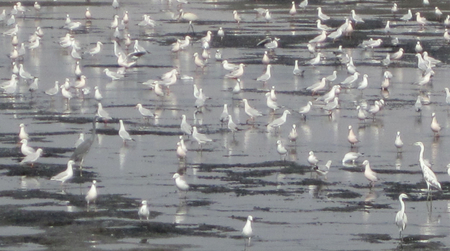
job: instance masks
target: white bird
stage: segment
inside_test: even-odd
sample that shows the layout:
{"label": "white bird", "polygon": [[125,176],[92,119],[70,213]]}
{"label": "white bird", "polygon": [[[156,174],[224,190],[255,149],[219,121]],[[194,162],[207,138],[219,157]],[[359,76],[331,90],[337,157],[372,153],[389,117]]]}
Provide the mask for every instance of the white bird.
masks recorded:
{"label": "white bird", "polygon": [[114,9],[118,9],[120,6],[118,0],[113,0],[112,6]]}
{"label": "white bird", "polygon": [[231,115],[228,115],[228,124],[227,126],[229,130],[233,133],[233,137],[234,135],[234,133],[240,129],[236,127],[238,126],[233,122],[232,117]]}
{"label": "white bird", "polygon": [[183,159],[186,158],[187,154],[187,149],[184,149],[182,144],[179,142],[177,142],[177,148],[176,150],[177,156],[179,159]]}
{"label": "white bird", "polygon": [[212,142],[213,140],[209,138],[204,134],[198,132],[196,126],[191,127],[193,128],[192,136],[197,142],[200,146],[201,148],[203,143]]}
{"label": "white bird", "polygon": [[370,181],[371,188],[373,188],[375,184],[378,180],[377,176],[377,172],[376,174],[370,167],[370,164],[368,160],[366,160],[362,163],[365,167],[365,169],[364,174],[366,178]]}
{"label": "white bird", "polygon": [[[252,226],[253,218],[250,214],[247,218],[246,224],[245,224],[243,228],[242,233],[245,238],[248,238],[248,242],[250,242],[252,235],[253,237],[253,233]],[[304,0],[306,1],[308,0]]]}
{"label": "white bird", "polygon": [[295,60],[294,71],[293,69],[293,74],[297,76],[303,76],[303,74],[305,70],[300,69],[298,65],[298,60]]}
{"label": "white bird", "polygon": [[358,78],[360,74],[359,72],[355,72],[354,74],[348,77],[341,82],[340,81],[340,85],[342,85],[351,86]]}
{"label": "white bird", "polygon": [[327,37],[326,31],[324,30],[322,30],[321,34],[310,40],[309,39],[309,43],[314,43],[319,44],[325,41]]}
{"label": "white bird", "polygon": [[262,113],[261,113],[257,110],[253,108],[248,104],[248,100],[247,99],[243,99],[244,105],[244,109],[245,113],[249,116],[251,120],[255,120],[253,119],[256,117],[262,116]]}
{"label": "white bird", "polygon": [[323,176],[327,175],[327,173],[328,173],[331,166],[332,160],[328,160],[326,164],[322,167],[321,165],[321,167],[317,166],[314,168],[314,170],[318,175]]}
{"label": "white bird", "polygon": [[401,241],[402,242],[403,242],[402,233],[405,229],[407,224],[407,216],[405,213],[405,205],[403,201],[403,199],[407,198],[409,197],[405,194],[403,193],[399,195],[399,199],[400,205],[401,206],[400,211],[398,211],[395,217],[395,223],[399,229],[399,237]]}
{"label": "white bird", "polygon": [[266,126],[269,132],[271,128],[275,129],[279,128],[278,129],[286,122],[287,116],[288,114],[292,114],[289,112],[291,111],[285,110],[282,115],[282,116],[274,120]]}
{"label": "white bird", "polygon": [[156,116],[148,109],[143,107],[142,104],[138,103],[136,106],[136,107],[139,111],[141,115],[145,118],[152,118]]}
{"label": "white bird", "polygon": [[393,3],[393,5],[391,9],[391,11],[395,16],[395,14],[398,10],[398,8],[397,3]]}
{"label": "white bird", "polygon": [[354,163],[355,165],[355,161],[361,156],[363,156],[363,154],[356,152],[349,152],[345,154],[343,159],[342,162],[343,165],[348,162],[351,161],[353,165]]}
{"label": "white bird", "polygon": [[234,20],[238,23],[239,26],[239,24],[242,20],[241,16],[240,16],[236,10],[234,10],[233,12],[233,16]]}
{"label": "white bird", "polygon": [[188,123],[187,123],[186,119],[186,115],[183,114],[182,116],[182,120],[180,126],[181,131],[186,134],[189,135],[193,134],[192,133],[192,126]]}
{"label": "white bird", "polygon": [[351,17],[354,22],[355,20],[355,23],[361,22],[359,23],[364,23],[364,21],[360,16],[355,13],[355,10],[351,10]]}
{"label": "white bird", "polygon": [[435,137],[440,135],[439,134],[439,133],[441,129],[441,127],[438,122],[436,116],[436,115],[433,111],[432,116],[431,129],[433,132]]}
{"label": "white bird", "polygon": [[148,201],[144,200],[141,202],[141,206],[138,211],[138,215],[141,221],[144,217],[147,220],[149,220],[150,213],[148,209],[147,202]]}
{"label": "white bird", "polygon": [[103,98],[102,94],[101,94],[98,86],[96,86],[94,87],[95,91],[94,94],[94,98],[98,101],[102,100]]}
{"label": "white bird", "polygon": [[96,46],[92,48],[87,52],[92,56],[99,54],[101,51],[101,49],[103,45],[99,40],[96,44]]}
{"label": "white bird", "polygon": [[444,88],[445,92],[446,92],[446,96],[445,101],[447,105],[450,105],[450,92],[449,88],[445,87],[447,88]]}
{"label": "white bird", "polygon": [[412,9],[408,9],[408,12],[401,17],[400,19],[404,21],[406,21],[406,22],[411,20],[413,16],[411,10]]}
{"label": "white bird", "polygon": [[270,59],[268,55],[268,51],[265,51],[265,52],[262,59],[262,63],[264,64],[268,64],[270,63]]}
{"label": "white bird", "polygon": [[234,71],[238,69],[239,67],[239,65],[230,63],[229,64],[228,60],[223,60],[222,63],[223,68],[226,70],[230,71]]}
{"label": "white bird", "polygon": [[316,156],[315,156],[313,151],[311,151],[310,150],[309,155],[307,159],[308,163],[313,166],[317,166],[317,164],[319,161]]}
{"label": "white bird", "polygon": [[120,124],[120,128],[118,133],[119,135],[122,139],[124,144],[126,144],[126,141],[134,141],[126,130],[124,124],[123,125],[123,120],[119,120]]}
{"label": "white bird", "polygon": [[320,64],[320,60],[321,60],[322,55],[319,51],[319,53],[317,53],[316,57],[315,57],[312,59],[308,61],[308,65],[309,64],[313,66]]}
{"label": "white bird", "polygon": [[175,173],[172,178],[175,180],[175,184],[177,188],[180,192],[187,192],[185,191],[189,190],[189,186],[184,177],[185,176],[180,175],[179,173]]}
{"label": "white bird", "polygon": [[111,120],[112,118],[106,110],[104,110],[102,104],[100,102],[98,103],[97,116],[98,116],[104,120]]}
{"label": "white bird", "polygon": [[295,1],[292,1],[292,6],[290,10],[289,9],[289,14],[292,16],[296,14],[297,13],[295,3]]}
{"label": "white bird", "polygon": [[277,140],[277,151],[280,156],[282,160],[285,160],[286,156],[288,151],[287,150],[283,145],[281,141],[282,140]]}
{"label": "white bird", "polygon": [[357,89],[362,91],[368,87],[368,76],[369,75],[365,74],[364,73],[362,81],[359,84],[357,88]]}
{"label": "white bird", "polygon": [[416,112],[420,112],[422,110],[422,106],[421,97],[419,94],[418,96],[415,103],[415,110]]}
{"label": "white bird", "polygon": [[304,1],[300,2],[299,7],[303,9],[304,11],[308,5],[308,0],[302,0]]}
{"label": "white bird", "polygon": [[422,142],[417,142],[413,144],[420,147],[419,160],[419,164],[421,168],[423,175],[427,185],[428,192],[430,192],[430,187],[433,187],[439,190],[442,190],[441,185],[438,181],[436,176],[429,165],[423,158],[424,148],[424,146]]}
{"label": "white bird", "polygon": [[349,125],[348,130],[348,136],[347,138],[352,147],[357,143],[359,142],[359,141],[356,136],[355,133],[354,133],[351,125]]}
{"label": "white bird", "polygon": [[393,53],[390,57],[391,60],[398,60],[402,58],[404,53],[404,49],[402,48],[400,48],[397,52]]}
{"label": "white bird", "polygon": [[395,139],[394,144],[396,147],[398,152],[401,151],[402,148],[404,143],[403,142],[400,135],[400,131],[398,131]]}
{"label": "white bird", "polygon": [[330,19],[330,17],[322,12],[322,8],[321,7],[317,7],[318,14],[316,15],[318,16],[320,20],[325,21]]}
{"label": "white bird", "polygon": [[305,118],[306,118],[306,114],[310,112],[312,104],[312,102],[310,101],[308,101],[307,105],[304,106],[299,109],[299,113]]}
{"label": "white bird", "polygon": [[270,93],[271,92],[269,92],[265,94],[266,98],[266,105],[271,109],[275,111],[276,111],[276,110],[281,108],[277,103],[277,102],[272,99]]}
{"label": "white bird", "polygon": [[421,17],[421,16],[420,12],[417,12],[415,13],[416,17],[416,22],[423,27],[428,22],[425,17]]}
{"label": "white bird", "polygon": [[332,74],[327,76],[326,78],[325,76],[326,81],[330,82],[334,82],[337,78],[337,72],[335,69]]}
{"label": "white bird", "polygon": [[80,145],[85,141],[84,137],[84,133],[80,133],[79,137],[76,142],[74,146],[76,148]]}
{"label": "white bird", "polygon": [[219,120],[221,123],[222,126],[223,124],[223,123],[228,121],[229,116],[227,104],[224,104],[222,113],[221,114],[219,118]]}
{"label": "white bird", "polygon": [[22,139],[20,142],[22,143],[21,148],[21,153],[26,156],[31,155],[29,154],[33,154],[37,151],[36,150],[29,146],[28,145],[28,140],[26,139]]}
{"label": "white bird", "polygon": [[237,69],[232,72],[225,75],[225,78],[236,79],[241,77],[244,73],[244,66],[246,66],[243,63],[239,64],[239,65],[238,69]]}
{"label": "white bird", "polygon": [[326,86],[326,78],[322,78],[320,81],[306,88],[306,90],[308,90],[312,91],[312,95],[313,95],[317,92],[323,90]]}
{"label": "white bird", "polygon": [[265,73],[264,73],[255,80],[265,83],[264,84],[271,78],[271,71],[270,71],[272,66],[269,63],[266,68],[266,69]]}
{"label": "white bird", "polygon": [[26,139],[27,140],[29,139],[29,135],[26,131],[25,126],[26,125],[22,123],[18,126],[20,127],[19,134],[19,136],[18,134],[20,140]]}
{"label": "white bird", "polygon": [[50,180],[61,181],[61,185],[65,184],[63,183],[65,182],[73,177],[73,171],[72,167],[75,162],[74,160],[69,160],[67,164],[67,166],[66,170],[50,178],[52,179]]}
{"label": "white bird", "polygon": [[92,184],[85,197],[85,199],[87,203],[87,207],[89,207],[89,205],[92,201],[95,205],[96,200],[98,195],[96,185],[96,180],[94,180],[93,179]]}
{"label": "white bird", "polygon": [[293,123],[292,128],[288,136],[288,139],[292,142],[296,142],[298,137],[298,134],[296,128],[296,124],[294,124]]}

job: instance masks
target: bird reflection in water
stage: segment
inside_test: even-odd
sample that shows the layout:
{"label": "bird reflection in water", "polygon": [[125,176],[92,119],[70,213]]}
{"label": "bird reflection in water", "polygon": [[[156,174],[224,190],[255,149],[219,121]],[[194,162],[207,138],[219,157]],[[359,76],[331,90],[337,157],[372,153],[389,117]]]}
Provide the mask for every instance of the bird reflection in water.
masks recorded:
{"label": "bird reflection in water", "polygon": [[184,222],[186,218],[189,208],[185,199],[180,199],[174,218],[174,223],[176,224],[180,224]]}
{"label": "bird reflection in water", "polygon": [[21,189],[24,190],[29,190],[38,189],[40,188],[40,184],[38,180],[37,179],[33,177],[21,176],[20,185]]}

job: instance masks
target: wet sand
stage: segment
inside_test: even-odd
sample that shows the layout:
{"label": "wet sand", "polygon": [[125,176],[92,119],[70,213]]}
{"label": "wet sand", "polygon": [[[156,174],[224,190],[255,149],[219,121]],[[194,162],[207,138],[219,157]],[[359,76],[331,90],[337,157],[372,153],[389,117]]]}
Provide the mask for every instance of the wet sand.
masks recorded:
{"label": "wet sand", "polygon": [[[307,42],[318,34],[315,24],[317,2],[311,2],[307,9],[293,17],[289,17],[290,2],[250,1],[194,2],[183,6],[184,10],[198,14],[201,18],[194,22],[194,32],[188,31],[188,23],[171,20],[168,10],[177,11],[176,1],[121,1],[122,7],[116,12],[109,1],[43,1],[39,14],[31,8],[33,2],[22,2],[31,10],[16,19],[20,26],[19,41],[26,41],[38,25],[45,33],[38,50],[28,51],[23,61],[26,70],[40,79],[39,91],[31,94],[21,79],[16,96],[0,95],[0,173],[0,250],[272,250],[394,250],[448,250],[448,206],[450,185],[446,167],[450,160],[447,153],[450,116],[443,89],[447,87],[449,47],[442,37],[444,25],[433,21],[422,30],[415,22],[397,21],[409,8],[422,13],[430,20],[434,20],[434,4],[424,8],[419,1],[399,3],[399,12],[394,19],[390,11],[393,2],[349,2],[341,4],[326,0],[320,3],[324,12],[333,18],[324,23],[336,29],[354,8],[367,22],[356,25],[352,38],[345,38],[332,42],[328,40],[320,49],[325,56],[323,64],[314,67],[303,64],[313,57],[306,49]],[[74,79],[75,60],[70,57],[70,51],[59,46],[56,41],[67,33],[63,27],[66,14],[87,26],[72,33],[86,51],[100,41],[104,44],[101,54],[93,57],[85,54],[80,62],[89,87],[99,86],[104,98],[101,103],[113,118],[108,124],[98,123],[94,142],[81,171],[77,168],[73,179],[67,183],[63,193],[59,182],[50,181],[50,177],[64,170],[74,149],[73,145],[82,131],[89,138],[97,103],[92,94],[74,98],[67,104],[61,95],[51,98],[42,92],[53,86],[55,80]],[[367,90],[341,89],[340,108],[330,117],[316,104],[304,120],[296,111],[314,98],[305,88],[337,69],[337,84],[348,76],[346,69],[338,64],[333,53],[340,44],[352,56],[359,72],[370,75]],[[113,31],[108,28],[115,13],[122,17],[125,9],[131,14],[127,32],[151,53],[140,58],[136,67],[130,68],[123,80],[112,81],[101,72],[106,68],[118,69],[111,40]],[[225,29],[225,39],[213,36],[210,52],[212,57],[203,71],[194,67],[192,55],[202,50],[199,42],[179,53],[170,53],[171,44],[189,34],[195,42],[211,30],[215,36],[219,26]],[[179,162],[175,153],[182,113],[213,141],[200,148],[190,139],[185,141],[189,150],[186,161]],[[421,88],[414,84],[422,72],[417,69],[414,48],[418,36],[430,55],[443,61],[435,70],[432,84]],[[430,159],[444,191],[433,193],[433,203],[426,201],[426,187],[418,163],[419,148],[411,144],[423,140],[425,147],[425,157]],[[169,96],[158,97],[142,83],[159,76],[177,66],[181,74],[194,77],[192,81],[180,80],[171,87]],[[20,165],[21,156],[17,136],[20,123],[25,123],[30,136],[29,145],[44,148],[44,154],[32,167]],[[230,92],[236,81],[222,78],[227,73],[213,57],[216,48],[223,50],[223,59],[247,65],[242,80],[243,91],[237,95]],[[292,112],[278,133],[266,133],[266,124],[281,115],[283,109],[272,112],[267,108],[264,94],[272,86],[276,87],[278,103]],[[266,68],[261,62],[265,47],[255,45],[267,35],[280,37],[280,46],[271,55],[272,77],[265,86],[255,80]],[[379,60],[401,47],[405,49],[404,57],[387,68],[394,74],[388,93],[379,91],[384,69]],[[356,118],[356,101],[370,104],[384,97],[387,106],[375,117],[362,123]],[[408,223],[401,247],[394,217],[399,208],[398,196],[406,192],[410,198],[405,200]],[[325,178],[311,171],[306,157],[312,149],[323,166],[329,158],[334,162]],[[230,114],[241,129],[234,137],[218,120],[224,103],[228,104]],[[190,189],[185,198],[178,194],[171,176],[180,169],[185,170]],[[202,88],[208,99],[202,113],[194,113],[193,83]],[[241,101],[244,97],[265,115],[249,125]],[[367,158],[380,179],[371,190],[360,163]],[[84,197],[93,179],[97,180],[99,195],[96,205],[87,209]],[[254,235],[248,247],[241,232],[248,214],[254,217]],[[421,114],[413,111],[417,95],[431,92],[431,104],[423,106]],[[341,165],[342,157],[350,150],[365,153],[354,165]],[[157,119],[143,120],[134,106],[139,102],[156,113]],[[150,221],[140,221],[137,212],[142,199],[149,200]],[[380,48],[365,50],[357,45],[369,38],[382,38],[384,42]],[[143,14],[149,14],[158,24],[153,30],[136,26]],[[0,57],[1,78],[6,81],[11,75],[10,58]],[[135,141],[124,144],[118,135],[120,118]],[[255,19],[256,7],[270,8],[274,20],[267,24],[262,17]],[[443,130],[436,139],[430,129],[432,111],[436,113]],[[392,35],[400,38],[400,45],[394,46],[383,30],[386,20],[391,20]],[[353,149],[347,141],[347,129],[351,124],[360,141]],[[282,161],[275,148],[280,138],[289,150],[286,161]],[[296,144],[288,142],[287,135],[295,122],[300,137]],[[404,146],[402,154],[397,154],[394,139],[397,131],[401,131]],[[10,36],[2,36],[0,41],[5,56],[12,49]],[[291,75],[296,58],[305,70],[304,77]],[[244,19],[239,26],[233,21],[232,12],[236,8]],[[87,24],[83,18],[87,6],[95,18]],[[436,4],[444,12],[450,5],[441,2]],[[1,8],[11,9],[12,3],[0,3]]]}

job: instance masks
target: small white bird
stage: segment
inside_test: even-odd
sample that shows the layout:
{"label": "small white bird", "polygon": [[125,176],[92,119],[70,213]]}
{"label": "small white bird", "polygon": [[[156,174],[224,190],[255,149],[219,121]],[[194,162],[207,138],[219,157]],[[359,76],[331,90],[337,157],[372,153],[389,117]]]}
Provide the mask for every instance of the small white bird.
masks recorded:
{"label": "small white bird", "polygon": [[184,177],[185,176],[180,175],[179,173],[175,173],[173,176],[174,181],[175,179],[175,184],[177,188],[180,192],[187,192],[189,190],[189,186]]}
{"label": "small white bird", "polygon": [[308,163],[313,166],[317,166],[317,164],[319,161],[316,156],[315,156],[313,151],[311,151],[310,150],[309,155],[307,159]]}
{"label": "small white bird", "polygon": [[365,169],[364,174],[366,178],[370,181],[371,188],[373,188],[375,184],[378,180],[377,176],[377,172],[376,174],[370,167],[370,164],[368,160],[366,160],[362,163],[365,167]]}
{"label": "small white bird", "polygon": [[148,209],[147,202],[147,200],[143,200],[141,203],[141,206],[138,211],[138,215],[141,221],[144,217],[147,220],[149,220],[150,213]]}
{"label": "small white bird", "polygon": [[19,135],[18,135],[20,140],[25,139],[27,139],[28,141],[29,137],[28,133],[27,133],[25,128],[25,124],[21,123],[19,126],[20,128]]}
{"label": "small white bird", "polygon": [[126,130],[124,124],[123,125],[123,120],[119,120],[120,124],[120,128],[118,133],[119,135],[122,139],[124,144],[126,144],[126,141],[134,141]]}
{"label": "small white bird", "polygon": [[197,142],[200,146],[201,148],[203,143],[212,142],[213,140],[209,138],[204,134],[198,132],[196,126],[192,126],[193,130],[192,135],[193,137]]}
{"label": "small white bird", "polygon": [[102,104],[100,102],[98,103],[97,116],[98,116],[104,120],[111,120],[112,118],[107,111],[103,109]]}
{"label": "small white bird", "polygon": [[87,193],[87,195],[85,197],[87,203],[87,207],[89,207],[89,205],[92,201],[95,205],[96,200],[98,195],[96,185],[96,180],[93,180],[92,183],[91,187]]}
{"label": "small white bird", "polygon": [[246,224],[245,224],[243,228],[242,233],[245,238],[248,238],[248,242],[250,242],[252,235],[253,237],[253,233],[252,226],[253,218],[250,214],[247,218]]}
{"label": "small white bird", "polygon": [[343,159],[342,162],[343,165],[348,162],[351,161],[353,165],[354,163],[355,165],[355,161],[361,156],[363,156],[363,154],[356,152],[349,152],[345,154]]}
{"label": "small white bird", "polygon": [[291,114],[289,110],[285,110],[282,115],[282,116],[274,120],[266,126],[269,132],[271,129],[279,129],[286,121],[288,113],[289,114]]}
{"label": "small white bird", "polygon": [[185,159],[187,155],[187,150],[185,150],[180,142],[177,142],[177,150],[176,148],[177,157],[180,159]]}
{"label": "small white bird", "polygon": [[28,140],[27,139],[23,139],[19,142],[22,143],[21,148],[21,153],[26,156],[31,155],[29,154],[33,154],[37,151],[31,147],[26,144],[28,144]]}
{"label": "small white bird", "polygon": [[404,144],[402,140],[400,135],[400,131],[398,131],[395,139],[394,144],[396,147],[398,152],[401,151]]}
{"label": "small white bird", "polygon": [[284,161],[286,157],[288,151],[287,150],[283,145],[281,140],[277,140],[277,150],[278,154],[280,154],[281,159]]}
{"label": "small white bird", "polygon": [[405,205],[403,201],[403,199],[407,198],[409,197],[405,194],[403,193],[399,195],[399,199],[400,205],[401,206],[400,211],[397,212],[395,219],[395,224],[398,226],[399,230],[399,237],[401,241],[402,242],[403,242],[402,233],[405,229],[407,224],[407,216],[405,213]]}
{"label": "small white bird", "polygon": [[400,19],[406,22],[411,20],[413,16],[411,10],[412,9],[408,9],[408,12],[401,17]]}
{"label": "small white bird", "polygon": [[188,123],[187,123],[186,119],[186,115],[183,114],[182,117],[182,121],[180,125],[180,127],[181,131],[185,134],[190,135],[192,134],[192,126]]}
{"label": "small white bird", "polygon": [[250,118],[252,121],[256,117],[262,116],[262,113],[261,113],[257,110],[253,108],[248,104],[248,100],[247,99],[243,99],[244,104],[244,108],[245,112]]}
{"label": "small white bird", "polygon": [[359,142],[359,141],[356,136],[352,129],[352,127],[353,126],[349,125],[348,130],[349,130],[348,132],[348,136],[347,138],[352,147],[357,143]]}
{"label": "small white bird", "polygon": [[288,139],[292,142],[296,142],[297,138],[298,138],[298,134],[296,128],[296,124],[294,124],[293,123],[292,128],[288,136]]}
{"label": "small white bird", "polygon": [[74,160],[69,160],[67,164],[67,166],[66,170],[50,178],[52,179],[50,180],[61,181],[61,185],[65,184],[63,183],[65,182],[73,177],[73,171],[72,167],[75,162]]}
{"label": "small white bird", "polygon": [[156,117],[155,116],[149,109],[143,107],[142,104],[138,103],[136,106],[136,107],[139,111],[142,116],[147,119],[152,118]]}
{"label": "small white bird", "polygon": [[432,116],[431,129],[433,132],[435,137],[440,135],[439,134],[439,133],[441,129],[441,127],[438,122],[436,116],[436,115],[433,111]]}
{"label": "small white bird", "polygon": [[307,105],[304,106],[299,109],[299,113],[306,119],[306,114],[310,112],[312,104],[312,102],[310,101],[308,101]]}

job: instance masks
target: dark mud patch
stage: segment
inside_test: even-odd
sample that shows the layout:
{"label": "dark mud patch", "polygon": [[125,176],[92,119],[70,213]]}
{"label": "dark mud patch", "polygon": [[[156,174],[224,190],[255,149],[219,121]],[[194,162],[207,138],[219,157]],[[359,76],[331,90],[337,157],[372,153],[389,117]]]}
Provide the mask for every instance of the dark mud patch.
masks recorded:
{"label": "dark mud patch", "polygon": [[[7,176],[15,176],[38,177],[46,177],[49,179],[53,176],[67,169],[67,164],[62,165],[60,164],[47,164],[35,163],[32,167],[29,165],[0,165],[0,170],[8,170],[6,173]],[[97,176],[95,172],[86,171],[84,166],[83,170],[77,169],[79,168],[74,168],[74,175],[72,179],[67,182],[74,183],[81,183],[90,182],[93,178]],[[58,184],[59,182],[54,181]]]}
{"label": "dark mud patch", "polygon": [[327,197],[332,198],[350,199],[353,199],[360,198],[362,195],[358,193],[350,191],[351,190],[347,190],[337,189],[339,190],[335,190],[332,192],[328,193]]}
{"label": "dark mud patch", "polygon": [[300,165],[295,162],[287,161],[264,161],[266,162],[251,163],[245,164],[241,163],[231,164],[227,164],[219,163],[221,164],[211,163],[202,163],[191,166],[195,168],[199,168],[201,171],[208,172],[213,172],[211,171],[217,172],[213,169],[224,168],[253,168],[272,167],[276,167],[280,168],[283,167],[282,171],[284,172],[293,170],[288,168],[293,168],[303,174],[306,171],[312,169],[308,166]]}
{"label": "dark mud patch", "polygon": [[450,182],[441,182],[442,191],[438,191],[433,189],[429,194],[427,191],[427,187],[425,181],[414,184],[407,184],[388,182],[384,183],[386,187],[384,189],[386,195],[394,200],[398,200],[398,196],[402,193],[406,193],[409,196],[408,201],[425,201],[430,199],[435,200],[450,200],[450,194],[447,192],[450,191]]}
{"label": "dark mud patch", "polygon": [[360,240],[371,243],[380,243],[392,240],[391,236],[387,234],[358,234],[354,236],[357,236],[358,238],[353,239],[356,240]]}
{"label": "dark mud patch", "polygon": [[387,204],[375,204],[371,202],[362,201],[360,202],[350,202],[346,205],[342,207],[327,207],[320,210],[322,211],[343,212],[367,211],[374,209],[391,209],[391,207]]}

